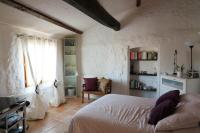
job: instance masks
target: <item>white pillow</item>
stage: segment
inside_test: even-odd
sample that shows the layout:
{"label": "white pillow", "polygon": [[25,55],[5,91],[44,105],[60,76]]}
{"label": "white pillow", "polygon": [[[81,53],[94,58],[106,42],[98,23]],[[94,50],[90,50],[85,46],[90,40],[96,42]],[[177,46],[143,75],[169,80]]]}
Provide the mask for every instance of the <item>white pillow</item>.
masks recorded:
{"label": "white pillow", "polygon": [[155,128],[156,131],[168,131],[182,129],[197,127],[199,126],[200,118],[200,97],[195,95],[183,95],[182,97],[181,95],[181,100],[177,107],[177,111],[174,114],[167,117],[158,122]]}

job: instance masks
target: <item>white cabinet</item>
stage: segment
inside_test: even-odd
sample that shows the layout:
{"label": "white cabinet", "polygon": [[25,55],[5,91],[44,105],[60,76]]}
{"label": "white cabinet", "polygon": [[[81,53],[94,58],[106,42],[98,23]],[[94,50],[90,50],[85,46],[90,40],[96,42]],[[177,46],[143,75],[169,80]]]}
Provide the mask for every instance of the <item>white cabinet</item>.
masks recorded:
{"label": "white cabinet", "polygon": [[160,95],[161,95],[169,91],[174,90],[180,90],[181,94],[188,93],[200,93],[200,80],[199,78],[195,79],[187,78],[179,78],[175,76],[169,75],[161,75],[160,82],[160,89],[159,91]]}
{"label": "white cabinet", "polygon": [[77,94],[77,64],[76,57],[77,59],[76,54],[76,47],[77,43],[76,42],[76,38],[65,38],[64,41],[64,61],[63,63],[64,67],[63,65],[64,71],[64,80],[65,94],[67,97],[76,96]]}

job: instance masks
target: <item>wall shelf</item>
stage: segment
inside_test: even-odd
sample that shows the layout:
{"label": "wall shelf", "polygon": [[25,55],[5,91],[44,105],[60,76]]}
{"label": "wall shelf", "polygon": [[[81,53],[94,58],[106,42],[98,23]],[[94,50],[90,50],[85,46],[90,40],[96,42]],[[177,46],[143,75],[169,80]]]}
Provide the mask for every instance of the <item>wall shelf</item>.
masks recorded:
{"label": "wall shelf", "polygon": [[132,61],[157,61],[157,59],[136,59],[138,60],[135,59],[133,60],[129,60]]}
{"label": "wall shelf", "polygon": [[156,92],[158,90],[156,89],[145,89],[147,90],[136,88],[131,88],[132,90],[145,91],[149,91]]}
{"label": "wall shelf", "polygon": [[157,74],[151,74],[145,73],[147,74],[141,73],[131,73],[131,75],[138,76],[157,76]]}

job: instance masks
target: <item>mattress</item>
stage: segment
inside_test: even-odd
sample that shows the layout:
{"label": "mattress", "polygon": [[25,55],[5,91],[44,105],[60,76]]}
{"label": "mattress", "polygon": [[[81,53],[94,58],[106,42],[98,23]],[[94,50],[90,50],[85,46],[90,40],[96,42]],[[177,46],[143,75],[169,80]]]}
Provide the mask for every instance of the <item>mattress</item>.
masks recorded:
{"label": "mattress", "polygon": [[[69,127],[69,133],[153,133],[155,132],[155,128],[153,125],[149,125],[148,122],[150,112],[153,107],[155,103],[155,99],[144,98],[138,97],[121,95],[113,94],[109,94],[87,105],[78,111],[73,117]],[[187,133],[192,131],[194,133],[200,132],[199,128],[195,128],[197,129],[189,129],[167,132],[158,132],[161,133]]]}

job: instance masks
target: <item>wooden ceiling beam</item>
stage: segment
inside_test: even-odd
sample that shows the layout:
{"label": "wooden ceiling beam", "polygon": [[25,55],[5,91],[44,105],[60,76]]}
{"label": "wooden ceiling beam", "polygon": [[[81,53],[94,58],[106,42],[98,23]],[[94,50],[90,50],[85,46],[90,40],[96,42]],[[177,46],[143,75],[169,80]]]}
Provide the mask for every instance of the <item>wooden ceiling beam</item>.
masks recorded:
{"label": "wooden ceiling beam", "polygon": [[140,7],[141,5],[141,0],[136,0],[136,7]]}
{"label": "wooden ceiling beam", "polygon": [[104,25],[117,31],[121,30],[120,29],[120,23],[105,10],[100,4],[97,0],[62,0],[64,1],[81,11],[95,20]]}
{"label": "wooden ceiling beam", "polygon": [[56,25],[64,28],[73,32],[80,34],[84,33],[83,32],[79,30],[74,28],[74,27],[68,25],[50,16],[39,11],[28,6],[18,2],[14,0],[0,0],[0,2],[12,7],[27,13],[32,15],[43,20],[47,21]]}

